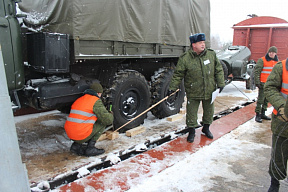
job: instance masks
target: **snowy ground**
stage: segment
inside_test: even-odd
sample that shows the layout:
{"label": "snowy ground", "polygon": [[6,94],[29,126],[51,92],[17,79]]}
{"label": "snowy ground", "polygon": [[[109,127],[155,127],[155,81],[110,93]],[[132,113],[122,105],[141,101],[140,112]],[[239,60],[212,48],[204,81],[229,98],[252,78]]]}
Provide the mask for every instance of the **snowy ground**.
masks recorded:
{"label": "snowy ground", "polygon": [[[161,191],[172,192],[181,191],[185,192],[218,191],[223,191],[223,182],[225,185],[226,191],[244,191],[249,188],[256,186],[259,190],[256,191],[266,191],[268,185],[264,183],[256,182],[255,179],[248,179],[246,174],[239,172],[239,166],[243,169],[247,169],[246,172],[250,172],[254,170],[259,173],[258,167],[251,166],[250,161],[258,162],[265,161],[266,166],[261,168],[261,172],[266,172],[267,183],[269,181],[269,177],[267,173],[268,167],[267,151],[270,152],[270,145],[259,143],[244,137],[247,134],[257,134],[263,131],[261,124],[256,124],[253,119],[242,125],[230,133],[226,135],[209,145],[202,148],[192,155],[183,156],[183,158],[173,166],[168,168],[156,175],[151,177],[140,179],[139,183],[133,185],[129,191],[130,192],[152,192]],[[261,155],[266,151],[266,157]],[[255,190],[246,190],[250,192]]]}
{"label": "snowy ground", "polygon": [[[98,157],[79,157],[69,153],[69,149],[71,142],[67,137],[63,129],[66,115],[55,111],[40,114],[15,117],[15,121],[18,135],[20,148],[23,161],[27,166],[30,183],[38,183],[49,179],[61,174],[70,173],[75,167],[99,161],[100,158],[115,153],[120,150],[125,150],[132,146],[136,147],[148,140],[155,139],[160,134],[168,134],[185,126],[185,116],[181,119],[175,122],[167,122],[166,119],[159,120],[149,113],[147,118],[143,124],[146,128],[146,132],[131,138],[121,134],[119,138],[112,141],[108,140],[100,141],[96,145],[105,149],[106,153]],[[255,124],[253,120],[241,126],[236,130],[191,155],[184,154],[175,159],[177,163],[173,166],[152,177],[140,179],[136,183],[132,182],[132,187],[129,191],[214,191],[208,189],[216,186],[220,177],[224,183],[229,183],[231,191],[235,191],[230,183],[236,182],[238,186],[245,181],[242,176],[233,172],[233,165],[239,159],[243,161],[252,157],[260,161],[264,159],[256,155],[259,151],[265,151],[265,155],[269,157],[270,145],[269,141],[264,144],[258,141],[250,141],[251,138],[243,138],[249,131],[249,135],[253,135],[262,129],[261,124]],[[257,90],[251,91],[245,90],[245,82],[232,82],[232,84],[227,85],[224,90],[218,97],[215,102],[215,113],[222,111],[254,99],[257,97]],[[266,128],[269,133],[269,124],[266,124]],[[202,110],[199,110],[199,118],[200,120]],[[267,164],[263,169],[267,172]],[[254,184],[248,182],[249,186]],[[191,190],[191,183],[193,186],[193,190]],[[270,140],[269,135],[266,140]],[[266,164],[270,161],[266,159]]]}

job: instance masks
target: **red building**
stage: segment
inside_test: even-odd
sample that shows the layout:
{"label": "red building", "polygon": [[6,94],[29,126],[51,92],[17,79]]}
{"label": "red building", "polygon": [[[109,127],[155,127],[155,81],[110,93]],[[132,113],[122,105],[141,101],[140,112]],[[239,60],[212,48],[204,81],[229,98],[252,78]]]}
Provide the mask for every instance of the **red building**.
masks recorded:
{"label": "red building", "polygon": [[269,47],[274,46],[278,47],[278,56],[279,60],[287,59],[288,55],[288,22],[282,19],[274,17],[262,16],[260,17],[255,17],[242,21],[238,23],[233,26],[234,31],[233,40],[233,45],[241,45],[245,46],[249,48],[251,52],[251,56],[250,58],[257,62],[258,59],[266,54]]}

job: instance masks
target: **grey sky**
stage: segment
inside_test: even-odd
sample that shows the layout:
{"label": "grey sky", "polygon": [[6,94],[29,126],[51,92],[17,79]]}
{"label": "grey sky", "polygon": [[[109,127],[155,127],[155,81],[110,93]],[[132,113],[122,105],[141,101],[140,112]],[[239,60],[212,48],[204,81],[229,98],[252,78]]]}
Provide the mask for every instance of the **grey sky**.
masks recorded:
{"label": "grey sky", "polygon": [[247,15],[251,14],[255,14],[259,16],[272,16],[287,20],[288,22],[288,15],[287,11],[288,5],[288,0],[272,0],[274,1],[268,0],[210,0],[211,8],[211,35],[219,35],[221,41],[225,42],[233,40],[233,31],[232,26],[238,23],[243,20],[248,19]]}

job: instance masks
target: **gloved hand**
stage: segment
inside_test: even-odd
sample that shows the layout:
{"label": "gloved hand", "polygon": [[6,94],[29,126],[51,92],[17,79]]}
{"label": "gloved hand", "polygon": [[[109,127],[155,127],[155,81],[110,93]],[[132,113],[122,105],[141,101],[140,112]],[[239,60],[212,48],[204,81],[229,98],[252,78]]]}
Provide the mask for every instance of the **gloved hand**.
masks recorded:
{"label": "gloved hand", "polygon": [[109,112],[112,112],[112,104],[110,104],[109,107]]}
{"label": "gloved hand", "polygon": [[219,89],[219,93],[221,93],[223,91],[224,87],[219,87],[220,91]]}
{"label": "gloved hand", "polygon": [[285,121],[286,121],[287,123],[288,119],[285,115],[284,112],[284,107],[280,107],[278,110],[277,116],[280,120]]}

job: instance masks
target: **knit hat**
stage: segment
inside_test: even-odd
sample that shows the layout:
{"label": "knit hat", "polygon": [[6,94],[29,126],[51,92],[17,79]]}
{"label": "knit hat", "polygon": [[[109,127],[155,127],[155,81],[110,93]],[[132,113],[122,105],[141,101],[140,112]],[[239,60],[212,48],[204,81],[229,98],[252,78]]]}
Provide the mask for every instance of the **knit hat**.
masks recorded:
{"label": "knit hat", "polygon": [[277,48],[274,46],[273,46],[269,48],[268,53],[270,52],[274,52],[277,53]]}
{"label": "knit hat", "polygon": [[103,88],[100,83],[94,82],[96,83],[93,83],[90,87],[90,89],[94,90],[96,93],[103,93]]}
{"label": "knit hat", "polygon": [[199,33],[192,35],[189,37],[191,44],[194,43],[196,43],[200,41],[205,41],[205,34],[203,33]]}

